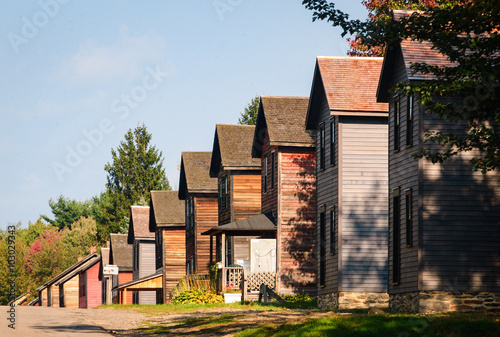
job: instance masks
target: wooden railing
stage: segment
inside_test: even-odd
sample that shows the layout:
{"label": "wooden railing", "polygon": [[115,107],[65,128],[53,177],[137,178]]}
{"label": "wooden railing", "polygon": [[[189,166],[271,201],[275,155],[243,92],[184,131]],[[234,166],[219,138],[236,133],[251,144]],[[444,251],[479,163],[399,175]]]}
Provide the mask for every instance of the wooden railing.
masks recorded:
{"label": "wooden railing", "polygon": [[228,289],[241,289],[241,283],[242,281],[244,268],[238,267],[223,267],[218,274],[218,292],[223,292]]}
{"label": "wooden railing", "polygon": [[221,293],[229,289],[241,289],[242,293],[242,299],[246,300],[248,292],[258,292],[264,283],[269,290],[276,290],[277,280],[277,273],[273,272],[261,272],[247,273],[244,268],[238,267],[224,267],[217,273],[217,292]]}

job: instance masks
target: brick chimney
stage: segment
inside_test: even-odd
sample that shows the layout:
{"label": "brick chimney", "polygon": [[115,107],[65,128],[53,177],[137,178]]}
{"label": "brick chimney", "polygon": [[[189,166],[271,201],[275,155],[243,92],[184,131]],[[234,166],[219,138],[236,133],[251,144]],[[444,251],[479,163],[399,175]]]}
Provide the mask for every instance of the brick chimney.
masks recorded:
{"label": "brick chimney", "polygon": [[78,257],[78,261],[79,263],[82,259],[83,261],[83,257]]}
{"label": "brick chimney", "polygon": [[106,241],[106,248],[110,248],[110,241]]}
{"label": "brick chimney", "polygon": [[90,254],[92,254],[96,252],[96,247],[95,246],[91,246],[90,249]]}

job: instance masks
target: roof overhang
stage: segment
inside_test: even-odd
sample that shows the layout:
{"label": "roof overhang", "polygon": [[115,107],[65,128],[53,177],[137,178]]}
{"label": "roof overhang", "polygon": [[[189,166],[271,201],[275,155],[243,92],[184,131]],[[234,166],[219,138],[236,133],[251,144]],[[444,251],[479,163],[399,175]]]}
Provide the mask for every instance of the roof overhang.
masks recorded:
{"label": "roof overhang", "polygon": [[207,231],[202,233],[202,235],[207,235],[214,236],[223,233],[227,235],[234,236],[242,236],[255,235],[256,233],[269,232],[276,232],[277,228],[275,222],[273,214],[269,212],[265,214],[257,215],[246,219],[240,220],[226,224],[215,227]]}

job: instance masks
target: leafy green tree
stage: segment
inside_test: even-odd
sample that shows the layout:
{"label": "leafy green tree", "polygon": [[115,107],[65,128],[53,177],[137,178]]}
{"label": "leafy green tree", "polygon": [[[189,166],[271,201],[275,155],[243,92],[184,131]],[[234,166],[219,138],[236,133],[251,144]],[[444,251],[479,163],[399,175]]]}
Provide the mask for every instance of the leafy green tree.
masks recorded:
{"label": "leafy green tree", "polygon": [[255,125],[257,120],[260,98],[259,96],[255,96],[248,105],[240,115],[238,122],[241,125]]}
{"label": "leafy green tree", "polygon": [[127,229],[130,206],[143,199],[149,204],[151,190],[169,190],[171,189],[163,167],[163,160],[161,151],[157,150],[155,146],[150,145],[152,135],[147,132],[146,126],[142,125],[133,130],[129,129],[125,135],[125,139],[116,150],[112,148],[112,162],[105,165],[105,169],[108,173],[107,178],[107,190],[105,198],[102,203],[106,216],[102,218],[96,217],[101,226],[106,228],[106,232],[111,233],[111,230],[118,232],[122,232]]}
{"label": "leafy green tree", "polygon": [[66,229],[63,234],[63,241],[67,248],[73,256],[87,256],[90,252],[90,247],[97,247],[101,244],[97,236],[97,226],[96,221],[92,218],[88,218],[82,217],[70,226],[72,230]]}
{"label": "leafy green tree", "polygon": [[451,65],[446,67],[423,63],[415,63],[411,65],[412,71],[430,75],[431,80],[411,84],[403,83],[394,89],[404,94],[416,94],[428,113],[434,114],[452,123],[465,122],[462,133],[442,131],[426,133],[424,141],[428,144],[442,145],[438,151],[428,146],[422,148],[419,156],[424,157],[433,162],[441,162],[462,152],[475,151],[480,153],[471,160],[472,169],[484,172],[496,169],[500,164],[500,82],[500,29],[500,3],[483,0],[467,0],[442,6],[428,7],[422,12],[416,12],[399,20],[384,17],[374,20],[370,17],[367,21],[351,20],[347,14],[335,8],[335,4],[325,0],[302,0],[305,7],[313,12],[313,20],[325,20],[343,29],[342,35],[351,34],[362,40],[367,48],[384,45],[393,48],[399,41],[407,39],[430,42],[436,50],[449,59]]}
{"label": "leafy green tree", "polygon": [[88,217],[92,215],[92,201],[86,201],[82,202],[74,200],[72,200],[61,195],[57,201],[49,200],[49,205],[55,218],[53,220],[45,215],[40,216],[46,221],[60,229],[71,228],[71,224],[72,224],[82,217]]}

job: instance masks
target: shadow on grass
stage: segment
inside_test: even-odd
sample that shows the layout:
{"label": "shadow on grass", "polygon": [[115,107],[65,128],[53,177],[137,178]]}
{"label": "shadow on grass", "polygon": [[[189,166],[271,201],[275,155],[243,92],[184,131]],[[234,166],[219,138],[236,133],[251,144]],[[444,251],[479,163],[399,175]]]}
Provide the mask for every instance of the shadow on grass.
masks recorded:
{"label": "shadow on grass", "polygon": [[332,336],[341,337],[348,336],[352,337],[383,336],[417,336],[432,337],[437,336],[470,337],[492,337],[500,336],[500,324],[499,315],[457,314],[434,316],[404,315],[386,315],[339,317],[312,319],[300,324],[286,324],[279,326],[265,324],[258,327],[245,330],[237,334],[238,337],[253,336],[259,337],[282,336],[292,337],[297,336]]}

